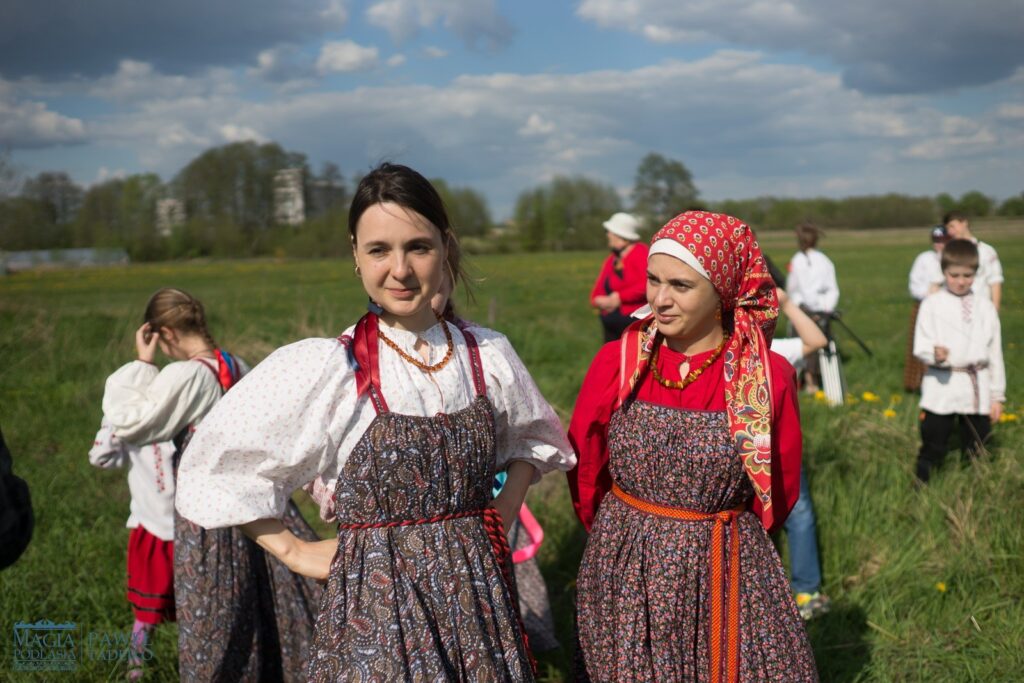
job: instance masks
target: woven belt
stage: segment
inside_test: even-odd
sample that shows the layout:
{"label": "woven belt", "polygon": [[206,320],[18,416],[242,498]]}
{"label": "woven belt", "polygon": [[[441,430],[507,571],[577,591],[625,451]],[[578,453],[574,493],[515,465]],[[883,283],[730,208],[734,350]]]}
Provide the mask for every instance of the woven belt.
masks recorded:
{"label": "woven belt", "polygon": [[953,372],[958,372],[967,374],[972,384],[973,398],[973,408],[974,412],[978,412],[980,404],[980,396],[978,378],[978,371],[984,369],[989,365],[987,361],[982,362],[960,367],[954,367],[948,368]]}
{"label": "woven belt", "polygon": [[[735,523],[738,515],[746,510],[746,504],[732,509],[709,513],[661,505],[637,498],[627,493],[613,483],[611,491],[614,495],[629,506],[649,514],[687,522],[714,521],[710,554],[711,592],[711,622],[709,642],[711,674],[709,679],[713,683],[736,683],[739,678],[739,626],[740,606],[739,593],[740,565],[738,528]],[[723,564],[725,557],[726,527],[731,525],[732,529],[729,553],[729,577],[724,577]],[[725,626],[724,638],[726,663],[723,675],[723,626]],[[728,615],[723,615],[728,602]]]}

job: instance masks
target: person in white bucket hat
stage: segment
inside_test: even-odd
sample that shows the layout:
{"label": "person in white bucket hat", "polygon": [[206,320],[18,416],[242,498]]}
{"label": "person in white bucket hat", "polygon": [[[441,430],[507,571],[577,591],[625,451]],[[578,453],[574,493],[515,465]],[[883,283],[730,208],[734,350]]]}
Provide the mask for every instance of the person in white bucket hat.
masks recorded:
{"label": "person in white bucket hat", "polygon": [[631,214],[620,212],[613,215],[603,223],[611,253],[605,261],[593,287],[590,297],[591,304],[599,314],[603,326],[605,342],[618,339],[632,320],[630,314],[646,303],[646,265],[648,248],[639,235],[640,221]]}

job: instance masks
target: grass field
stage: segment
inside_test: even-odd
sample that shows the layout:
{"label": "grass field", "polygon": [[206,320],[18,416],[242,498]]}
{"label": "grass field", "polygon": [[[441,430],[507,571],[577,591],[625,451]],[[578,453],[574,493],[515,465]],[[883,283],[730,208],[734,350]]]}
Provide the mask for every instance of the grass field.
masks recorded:
{"label": "grass field", "polygon": [[[837,264],[845,320],[876,353],[869,359],[841,334],[852,401],[840,409],[802,397],[807,469],[818,516],[825,588],[835,601],[832,613],[810,624],[809,632],[824,681],[1012,681],[1024,677],[1024,428],[1011,419],[996,426],[993,457],[965,468],[953,453],[928,490],[919,493],[910,486],[917,443],[915,399],[900,390],[909,301],[905,281],[913,256],[928,247],[925,230],[829,234],[821,245]],[[82,660],[76,674],[16,674],[10,670],[14,623],[45,619],[76,622],[82,632],[125,633],[133,618],[123,595],[128,495],[124,471],[101,471],[88,465],[86,454],[99,421],[104,377],[133,356],[132,335],[150,292],[169,284],[190,290],[206,302],[215,335],[223,346],[255,363],[276,347],[303,337],[336,335],[363,312],[365,300],[349,261],[289,262],[259,261],[144,265],[106,269],[35,272],[0,278],[0,422],[15,459],[15,471],[30,483],[37,517],[34,541],[20,561],[0,574],[0,675],[15,680],[115,680],[123,677],[124,663]],[[459,300],[464,315],[507,333],[545,394],[566,422],[587,365],[598,347],[599,325],[584,303],[602,257],[598,252],[478,257],[470,263],[480,280],[473,305]],[[572,514],[563,477],[550,476],[533,489],[528,500],[548,534],[541,556],[564,648],[540,659],[545,681],[569,680],[572,590],[585,536]],[[1024,325],[1024,223],[978,227],[977,232],[999,250],[1007,278],[1002,318],[1011,416],[1024,413],[1020,340]],[[158,629],[153,680],[177,681],[174,626]],[[770,256],[784,264],[793,249],[790,235],[766,234],[762,240]]]}

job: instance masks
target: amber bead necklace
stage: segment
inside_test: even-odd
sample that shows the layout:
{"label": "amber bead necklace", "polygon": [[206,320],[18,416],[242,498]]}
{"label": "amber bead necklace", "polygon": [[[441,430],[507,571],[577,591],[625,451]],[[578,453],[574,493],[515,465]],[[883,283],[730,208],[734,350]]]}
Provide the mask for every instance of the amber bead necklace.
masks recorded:
{"label": "amber bead necklace", "polygon": [[729,340],[730,336],[726,333],[720,343],[711,355],[697,368],[689,372],[685,377],[678,381],[665,379],[658,370],[658,361],[661,343],[656,344],[655,350],[651,357],[650,365],[653,376],[661,385],[667,388],[678,389],[683,389],[697,379],[721,354]]}
{"label": "amber bead necklace", "polygon": [[407,353],[391,340],[378,328],[378,336],[381,341],[393,350],[402,358],[415,366],[425,373],[433,373],[438,371],[445,367],[452,357],[454,350],[454,344],[451,332],[448,325],[444,320],[443,317],[435,312],[435,315],[441,324],[447,343],[447,351],[443,358],[437,363],[433,365],[429,365],[412,356]]}

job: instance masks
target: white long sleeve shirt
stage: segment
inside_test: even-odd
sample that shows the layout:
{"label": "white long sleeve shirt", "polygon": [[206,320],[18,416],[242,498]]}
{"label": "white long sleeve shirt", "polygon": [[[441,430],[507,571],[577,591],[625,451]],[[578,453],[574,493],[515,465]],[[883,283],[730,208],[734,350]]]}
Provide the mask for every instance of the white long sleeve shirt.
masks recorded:
{"label": "white long sleeve shirt", "polygon": [[170,441],[152,443],[141,446],[132,445],[116,436],[112,424],[104,417],[89,453],[89,460],[92,465],[106,469],[129,465],[128,484],[131,497],[127,528],[143,527],[150,533],[164,541],[174,541],[174,500],[175,490],[173,470],[173,459],[176,449],[174,443]]}
{"label": "white long sleeve shirt", "polygon": [[[208,529],[236,525],[264,518],[279,518],[292,492],[319,477],[325,490],[332,490],[346,461],[377,414],[367,396],[357,395],[356,378],[345,347],[336,339],[307,339],[276,350],[223,398],[197,429],[180,465],[176,505],[179,514]],[[513,460],[527,460],[542,472],[571,469],[576,460],[559,421],[504,335],[482,328],[473,328],[495,417],[497,470]],[[436,373],[425,374],[380,343],[379,367],[383,396],[392,412],[423,417],[465,409],[475,396],[465,338],[455,326],[448,325],[456,348],[450,363]],[[427,342],[431,364],[438,362],[448,349],[441,323],[419,334],[382,326],[380,331],[414,357],[418,337]]]}
{"label": "white long sleeve shirt", "polygon": [[[190,425],[197,425],[223,394],[212,363],[197,359],[170,363],[161,370],[152,364],[139,361],[128,362],[107,378],[103,399],[104,419],[90,454],[90,463],[100,467],[118,467],[130,462],[128,478],[131,501],[127,527],[132,528],[141,525],[154,535],[166,541],[173,540],[173,513],[175,482],[173,477],[174,437]],[[235,358],[243,375],[250,369],[242,360]]]}
{"label": "white long sleeve shirt", "polygon": [[171,440],[188,425],[198,423],[221,397],[222,390],[214,372],[202,360],[171,362],[161,370],[154,365],[140,361],[133,361],[121,367],[107,378],[103,400],[103,413],[111,424],[116,435],[127,442],[137,445]]}
{"label": "white long sleeve shirt", "polygon": [[798,252],[790,259],[786,290],[789,296],[797,305],[816,312],[833,312],[837,306],[840,294],[834,266],[830,259],[817,249],[810,249],[805,252]]}
{"label": "white long sleeve shirt", "polygon": [[[914,355],[928,366],[921,383],[921,408],[937,414],[989,414],[992,401],[1005,402],[1006,377],[1002,351],[999,319],[992,302],[971,293],[959,298],[944,288],[923,299],[917,318],[914,341]],[[936,362],[934,351],[936,346],[946,347],[950,353],[943,363]],[[964,368],[976,367],[976,384]]]}
{"label": "white long sleeve shirt", "polygon": [[908,279],[908,289],[912,297],[916,300],[921,301],[927,296],[934,285],[943,285],[944,277],[941,268],[941,255],[933,248],[918,255],[913,262]]}
{"label": "white long sleeve shirt", "polygon": [[991,300],[991,285],[1004,282],[1003,270],[997,253],[991,245],[975,239],[974,241],[978,249],[979,255],[979,264],[971,290],[980,297]]}

